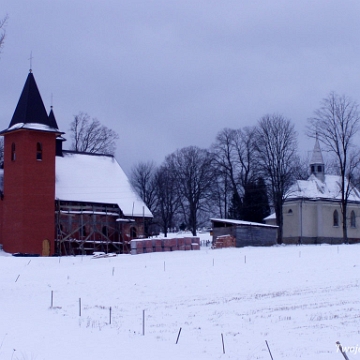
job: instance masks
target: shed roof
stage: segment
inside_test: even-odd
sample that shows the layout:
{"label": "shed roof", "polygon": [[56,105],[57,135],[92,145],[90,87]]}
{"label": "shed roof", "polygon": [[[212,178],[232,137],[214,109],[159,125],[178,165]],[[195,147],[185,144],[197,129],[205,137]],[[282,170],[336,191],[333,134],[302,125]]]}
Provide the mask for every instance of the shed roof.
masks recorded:
{"label": "shed roof", "polygon": [[265,227],[276,228],[279,226],[265,224],[261,223],[245,221],[243,220],[228,219],[214,218],[209,219],[213,222],[218,222],[235,225],[244,226],[256,226]]}

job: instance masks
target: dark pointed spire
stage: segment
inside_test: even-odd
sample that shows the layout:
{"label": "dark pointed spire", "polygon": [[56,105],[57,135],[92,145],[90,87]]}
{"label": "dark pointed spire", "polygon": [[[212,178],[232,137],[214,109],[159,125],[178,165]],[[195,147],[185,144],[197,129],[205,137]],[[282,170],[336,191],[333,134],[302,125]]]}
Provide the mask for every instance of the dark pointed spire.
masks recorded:
{"label": "dark pointed spire", "polygon": [[17,124],[40,124],[48,126],[54,130],[58,129],[55,120],[55,128],[53,123],[51,124],[44,105],[39,91],[33,74],[34,73],[30,72],[29,73],[13,116],[9,126],[9,128]]}
{"label": "dark pointed spire", "polygon": [[58,129],[58,127],[55,116],[53,110],[53,106],[51,106],[51,108],[48,118],[49,125],[51,128]]}

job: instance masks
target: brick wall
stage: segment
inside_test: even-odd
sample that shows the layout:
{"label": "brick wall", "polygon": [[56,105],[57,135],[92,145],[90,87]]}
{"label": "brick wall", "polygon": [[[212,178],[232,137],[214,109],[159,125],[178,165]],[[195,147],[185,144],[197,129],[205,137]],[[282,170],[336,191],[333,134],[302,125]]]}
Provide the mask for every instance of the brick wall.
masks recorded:
{"label": "brick wall", "polygon": [[[21,130],[5,134],[4,153],[4,197],[2,207],[2,219],[3,223],[0,243],[2,243],[5,251],[13,253],[17,252],[42,254],[43,241],[47,239],[50,243],[50,253],[54,253],[55,206],[54,202],[55,196],[55,134],[36,131]],[[37,142],[42,143],[42,160],[37,159]],[[12,144],[15,144],[16,159],[11,160]]]}
{"label": "brick wall", "polygon": [[222,235],[220,236],[219,236],[213,241],[212,248],[216,249],[223,248],[235,247],[236,245],[236,240],[234,236],[230,235]]}
{"label": "brick wall", "polygon": [[181,238],[166,238],[158,239],[160,238],[152,239],[137,239],[131,240],[130,244],[131,248],[131,254],[133,255],[147,253],[158,252],[177,251],[181,251],[200,250],[200,238],[196,237],[185,237]]}

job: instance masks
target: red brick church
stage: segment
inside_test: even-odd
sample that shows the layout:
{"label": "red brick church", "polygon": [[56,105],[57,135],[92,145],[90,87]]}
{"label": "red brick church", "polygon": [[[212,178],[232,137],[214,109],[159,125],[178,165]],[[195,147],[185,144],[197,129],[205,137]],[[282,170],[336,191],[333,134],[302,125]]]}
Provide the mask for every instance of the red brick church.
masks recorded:
{"label": "red brick church", "polygon": [[0,204],[0,243],[5,251],[10,253],[35,254],[46,256],[55,254],[62,255],[88,254],[97,251],[124,253],[129,251],[129,242],[133,237],[145,237],[147,222],[153,215],[133,190],[124,172],[112,156],[73,152],[62,150],[63,134],[59,129],[52,109],[48,115],[41,97],[33,74],[30,70],[9,127],[0,132],[4,139],[4,160],[2,173]]}

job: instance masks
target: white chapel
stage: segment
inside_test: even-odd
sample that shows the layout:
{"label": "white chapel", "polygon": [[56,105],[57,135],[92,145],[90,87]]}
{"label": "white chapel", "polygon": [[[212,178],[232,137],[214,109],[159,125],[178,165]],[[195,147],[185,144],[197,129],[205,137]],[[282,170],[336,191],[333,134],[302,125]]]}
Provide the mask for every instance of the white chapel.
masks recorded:
{"label": "white chapel", "polygon": [[[310,163],[310,177],[306,180],[297,180],[291,187],[288,192],[283,208],[283,242],[286,244],[318,244],[323,243],[338,244],[343,242],[342,216],[341,201],[341,177],[337,175],[327,175],[320,146],[317,138]],[[348,243],[354,243],[360,242],[360,192],[353,186],[348,201],[347,215]],[[274,213],[265,219],[266,224],[274,224],[276,221]]]}

